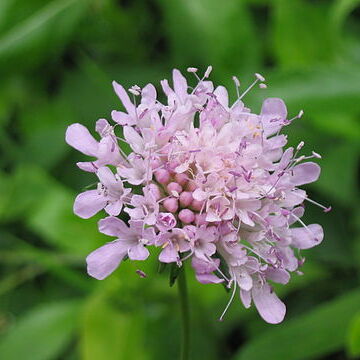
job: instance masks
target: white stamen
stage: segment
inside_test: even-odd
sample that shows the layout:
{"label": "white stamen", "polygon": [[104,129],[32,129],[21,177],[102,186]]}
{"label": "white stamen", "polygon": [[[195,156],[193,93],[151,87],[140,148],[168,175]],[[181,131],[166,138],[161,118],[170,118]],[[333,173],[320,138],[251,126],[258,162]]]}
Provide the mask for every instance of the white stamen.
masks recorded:
{"label": "white stamen", "polygon": [[[313,204],[323,209],[324,212],[328,212],[331,211],[331,206],[327,207],[317,202],[306,196],[304,199],[304,200],[308,201]],[[299,194],[295,193],[293,194],[297,195]]]}
{"label": "white stamen", "polygon": [[223,321],[223,317],[224,317],[231,304],[232,303],[236,293],[237,285],[237,281],[235,281],[235,283],[232,294],[229,301],[226,306],[224,310],[219,319],[219,321]]}
{"label": "white stamen", "polygon": [[264,83],[260,83],[259,86],[260,89],[266,89],[267,87],[268,86]]}
{"label": "white stamen", "polygon": [[136,96],[140,95],[141,88],[139,86],[135,85],[128,89],[129,92]]}
{"label": "white stamen", "polygon": [[311,236],[311,237],[317,241],[317,239],[315,235],[313,233],[303,221],[298,217],[292,213],[291,216],[295,218],[297,221],[298,222],[302,225]]}
{"label": "white stamen", "polygon": [[206,71],[204,75],[204,78],[208,78],[209,76],[212,71],[212,66],[208,66]]}
{"label": "white stamen", "polygon": [[239,79],[235,76],[233,76],[232,79],[234,82],[236,90],[237,98],[241,97],[240,96],[239,90],[240,84],[240,83]]}
{"label": "white stamen", "polygon": [[313,151],[312,150],[312,155],[316,158],[320,159],[323,157],[321,155]]}
{"label": "white stamen", "polygon": [[298,145],[296,149],[298,151],[300,151],[304,145],[304,141],[301,141]]}
{"label": "white stamen", "polygon": [[233,76],[232,79],[234,82],[236,87],[240,87],[240,83],[239,79],[235,76]]}
{"label": "white stamen", "polygon": [[188,67],[187,70],[187,72],[191,73],[195,73],[199,70],[197,68],[193,67]]}
{"label": "white stamen", "polygon": [[264,82],[265,80],[265,79],[261,74],[257,73],[255,73],[255,76],[259,81]]}
{"label": "white stamen", "polygon": [[265,77],[264,79],[261,75],[256,73],[255,76],[256,76],[256,80],[244,91],[238,99],[233,105],[233,106],[247,94],[259,81],[265,81]]}

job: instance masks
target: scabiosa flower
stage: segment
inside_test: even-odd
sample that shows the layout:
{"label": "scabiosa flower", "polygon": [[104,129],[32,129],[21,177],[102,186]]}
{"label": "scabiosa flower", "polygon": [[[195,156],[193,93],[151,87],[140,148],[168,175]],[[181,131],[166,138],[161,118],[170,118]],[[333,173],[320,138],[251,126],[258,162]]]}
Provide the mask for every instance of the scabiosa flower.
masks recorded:
{"label": "scabiosa flower", "polygon": [[[284,319],[286,307],[273,291],[272,282],[283,284],[289,283],[291,273],[297,272],[304,260],[299,251],[321,244],[323,237],[322,227],[317,224],[306,225],[302,220],[305,200],[317,205],[325,211],[331,210],[311,200],[299,186],[317,181],[321,168],[310,159],[321,157],[315,152],[308,156],[299,155],[304,143],[285,149],[287,137],[281,133],[282,128],[303,115],[302,111],[292,119],[288,119],[287,107],[280,98],[268,98],[263,103],[260,114],[252,113],[241,100],[257,84],[266,89],[263,76],[255,73],[255,81],[240,95],[240,81],[233,77],[238,98],[230,105],[227,89],[221,85],[216,87],[208,80],[211,70],[210,66],[201,79],[195,67],[187,70],[197,78],[196,86],[191,88],[179,70],[174,69],[172,87],[166,79],[160,83],[167,100],[164,104],[157,100],[156,88],[151,83],[144,87],[134,86],[127,91],[117,83],[112,84],[126,111],[112,111],[113,126],[101,118],[95,125],[101,140],[95,140],[86,128],[78,123],[68,126],[65,140],[73,147],[95,159],[77,165],[84,171],[95,172],[99,180],[97,189],[85,191],[76,198],[73,212],[86,219],[103,209],[109,216],[99,221],[99,231],[117,239],[95,250],[87,257],[88,273],[96,279],[103,279],[112,273],[125,257],[134,260],[146,260],[149,255],[148,246],[159,247],[158,261],[181,267],[186,260],[190,262],[197,280],[202,283],[224,283],[234,291],[221,319],[238,291],[243,304],[247,309],[253,303],[264,320],[270,323],[279,323]],[[125,154],[119,145],[123,140],[131,146],[131,154]],[[130,217],[129,226],[118,218],[124,211]],[[123,138],[115,132],[117,125],[122,128]]]}

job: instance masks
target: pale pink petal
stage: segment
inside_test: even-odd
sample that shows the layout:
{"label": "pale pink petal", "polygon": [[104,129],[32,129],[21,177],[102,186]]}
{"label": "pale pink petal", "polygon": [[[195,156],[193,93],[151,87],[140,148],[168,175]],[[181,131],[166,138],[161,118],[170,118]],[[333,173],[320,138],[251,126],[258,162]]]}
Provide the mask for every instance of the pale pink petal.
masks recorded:
{"label": "pale pink petal", "polygon": [[316,224],[312,224],[307,226],[307,228],[301,227],[303,228],[294,228],[290,229],[292,236],[292,243],[296,248],[303,249],[308,249],[320,244],[322,241],[324,236],[323,229],[320,225]]}
{"label": "pale pink petal", "polygon": [[228,108],[229,104],[228,94],[227,89],[223,86],[219,86],[214,90],[214,94],[219,103],[226,109]]}
{"label": "pale pink petal", "polygon": [[113,120],[117,123],[121,125],[136,125],[136,118],[124,112],[120,111],[113,110],[111,113],[111,116]]}
{"label": "pale pink petal", "polygon": [[261,115],[268,116],[273,118],[278,118],[284,120],[286,119],[287,115],[287,109],[285,104],[283,100],[279,98],[266,98],[262,105],[261,111]]}
{"label": "pale pink petal", "polygon": [[96,173],[100,181],[105,187],[109,187],[110,188],[117,185],[117,180],[116,182],[115,176],[111,170],[107,167],[102,167],[98,169],[97,173]]}
{"label": "pale pink petal", "polygon": [[298,165],[293,168],[292,171],[293,176],[292,177],[292,183],[296,186],[311,183],[317,180],[319,177],[321,170],[319,165],[313,162],[307,162]]}
{"label": "pale pink petal", "polygon": [[135,153],[139,153],[139,154],[143,153],[144,149],[144,140],[134,128],[129,126],[124,126],[123,131],[124,133],[124,137],[131,147]]}
{"label": "pale pink petal", "polygon": [[125,108],[129,114],[130,115],[135,115],[135,107],[133,103],[131,101],[127,93],[123,87],[115,81],[113,81],[112,85],[117,95],[121,101]]}
{"label": "pale pink petal", "polygon": [[254,286],[252,289],[252,297],[255,305],[261,317],[267,322],[272,324],[276,324],[282,322],[284,318],[286,312],[286,308],[284,304],[277,296],[272,290],[270,286],[266,283],[261,286]]}
{"label": "pale pink petal", "polygon": [[177,96],[183,101],[185,100],[187,93],[187,82],[185,78],[181,73],[179,70],[175,69],[173,71],[173,76],[174,90]]}
{"label": "pale pink petal", "polygon": [[264,135],[269,136],[275,133],[282,127],[285,120],[287,116],[287,110],[285,104],[282,99],[276,98],[267,98],[263,103],[261,111],[261,119],[263,127]]}
{"label": "pale pink petal", "polygon": [[103,195],[99,195],[98,190],[90,190],[79,194],[75,200],[73,209],[75,214],[82,218],[86,219],[92,217],[97,213],[104,208],[107,202]]}
{"label": "pale pink petal", "polygon": [[251,291],[246,291],[242,289],[240,289],[240,298],[245,308],[249,308],[251,305]]}
{"label": "pale pink petal", "polygon": [[119,237],[121,239],[127,239],[129,236],[129,229],[127,225],[121,220],[113,216],[110,216],[100,220],[98,223],[99,231],[104,234],[106,235]]}
{"label": "pale pink petal", "polygon": [[224,280],[220,278],[213,274],[197,274],[196,272],[196,278],[200,283],[205,284],[215,283],[215,284],[224,282]]}
{"label": "pale pink petal", "polygon": [[93,137],[85,126],[80,124],[76,123],[69,126],[66,131],[66,142],[77,150],[87,155],[96,157],[98,152],[98,143]]}
{"label": "pale pink petal", "polygon": [[96,165],[96,162],[77,162],[76,164],[81,170],[89,172],[96,172],[98,168]]}
{"label": "pale pink petal", "polygon": [[128,251],[128,255],[131,260],[146,260],[150,254],[149,253],[148,249],[142,244],[137,244],[137,245],[130,247]]}
{"label": "pale pink petal", "polygon": [[246,291],[248,291],[252,288],[253,284],[253,281],[251,276],[245,271],[241,271],[238,275],[237,277],[237,281],[239,285],[240,288]]}
{"label": "pale pink petal", "polygon": [[103,137],[107,132],[110,128],[110,125],[106,119],[100,119],[98,120],[97,120],[95,129],[98,134]]}
{"label": "pale pink petal", "polygon": [[127,250],[121,242],[117,240],[107,244],[97,249],[88,255],[86,259],[87,265],[87,271],[89,275],[99,280],[102,280],[108,276],[117,268],[124,257],[127,253]]}
{"label": "pale pink petal", "polygon": [[142,89],[141,94],[142,96],[141,103],[147,106],[149,106],[153,104],[156,100],[156,95],[157,95],[155,87],[151,84],[148,84]]}
{"label": "pale pink petal", "polygon": [[179,256],[178,253],[173,245],[169,244],[162,250],[159,256],[159,261],[166,263],[168,263],[175,262],[179,260]]}
{"label": "pale pink petal", "polygon": [[266,278],[273,281],[277,283],[286,284],[288,283],[290,279],[290,275],[289,274],[285,269],[277,268],[273,268],[269,267],[265,272]]}
{"label": "pale pink petal", "polygon": [[109,215],[113,216],[117,216],[119,215],[121,211],[123,206],[123,202],[119,200],[117,201],[116,201],[107,205],[105,208],[105,210]]}

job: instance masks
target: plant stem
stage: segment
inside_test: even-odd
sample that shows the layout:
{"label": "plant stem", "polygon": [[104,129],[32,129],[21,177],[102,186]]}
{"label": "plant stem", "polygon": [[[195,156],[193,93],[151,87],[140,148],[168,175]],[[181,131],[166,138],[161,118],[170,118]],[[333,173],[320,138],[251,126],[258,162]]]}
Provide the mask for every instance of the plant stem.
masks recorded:
{"label": "plant stem", "polygon": [[180,360],[189,360],[189,352],[190,334],[189,311],[188,294],[186,280],[185,268],[183,265],[177,279],[181,311],[182,334],[181,345],[181,355]]}

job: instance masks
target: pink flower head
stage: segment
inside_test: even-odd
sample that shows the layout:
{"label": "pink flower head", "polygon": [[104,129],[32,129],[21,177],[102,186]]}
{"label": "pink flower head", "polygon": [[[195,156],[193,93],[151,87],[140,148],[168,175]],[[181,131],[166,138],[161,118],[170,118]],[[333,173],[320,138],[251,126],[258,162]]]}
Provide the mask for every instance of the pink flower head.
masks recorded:
{"label": "pink flower head", "polygon": [[[116,136],[114,127],[102,118],[96,123],[96,130],[101,137],[100,141],[95,140],[86,128],[79,124],[70,125],[66,133],[66,141],[73,147],[95,159],[77,165],[83,170],[96,173],[100,181],[97,190],[87,190],[76,197],[73,212],[86,219],[103,209],[110,216],[98,222],[100,232],[118,239],[97,249],[87,257],[88,273],[98,279],[104,279],[112,273],[126,256],[131,260],[145,260],[149,255],[148,246],[158,247],[159,262],[182,265],[190,259],[197,280],[203,284],[224,282],[232,291],[231,299],[222,315],[221,320],[237,292],[246,309],[253,303],[262,318],[269,323],[280,323],[287,309],[271,288],[271,282],[286,284],[304,261],[299,251],[321,244],[324,236],[322,228],[319,224],[306,225],[302,219],[305,201],[318,205],[326,212],[331,210],[311,200],[301,186],[316,181],[320,174],[320,167],[310,159],[321,158],[315,151],[308,156],[299,155],[305,143],[285,149],[287,137],[281,133],[283,128],[302,116],[302,112],[288,120],[288,111],[283,100],[270,97],[263,102],[260,114],[253,113],[243,102],[245,95],[260,81],[260,88],[266,88],[264,77],[256,73],[254,82],[241,93],[238,77],[233,78],[237,91],[237,98],[232,103],[224,86],[215,87],[209,79],[211,66],[201,78],[196,68],[189,68],[188,72],[196,77],[197,85],[190,87],[187,80],[179,70],[173,70],[172,81],[162,80],[161,86],[166,98],[164,105],[158,100],[155,88],[151,83],[141,88],[136,85],[129,89],[130,95],[119,83],[113,82],[114,89],[123,106],[124,110],[114,110],[111,115],[116,124],[121,127],[124,139]],[[130,145],[130,154],[125,154],[121,147],[124,140]],[[116,216],[130,216],[129,227]]]}

